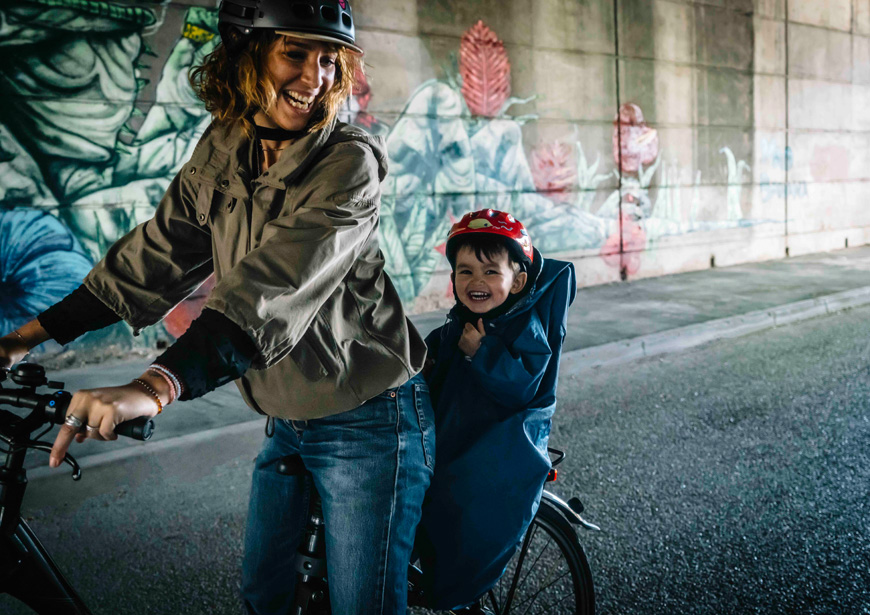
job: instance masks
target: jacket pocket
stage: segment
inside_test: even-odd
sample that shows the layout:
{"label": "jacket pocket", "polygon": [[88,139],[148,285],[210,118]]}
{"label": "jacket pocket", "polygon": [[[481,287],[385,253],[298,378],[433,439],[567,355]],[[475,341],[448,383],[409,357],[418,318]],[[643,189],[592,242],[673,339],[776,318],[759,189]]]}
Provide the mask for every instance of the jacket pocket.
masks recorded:
{"label": "jacket pocket", "polygon": [[312,382],[318,381],[330,375],[335,376],[340,372],[340,361],[333,350],[334,342],[328,328],[322,323],[320,313],[318,313],[306,332],[289,353],[289,355],[305,378]]}
{"label": "jacket pocket", "polygon": [[237,199],[231,195],[223,192],[210,185],[202,185],[198,192],[196,200],[196,214],[197,222],[202,226],[206,225],[224,212],[232,213],[237,203]]}

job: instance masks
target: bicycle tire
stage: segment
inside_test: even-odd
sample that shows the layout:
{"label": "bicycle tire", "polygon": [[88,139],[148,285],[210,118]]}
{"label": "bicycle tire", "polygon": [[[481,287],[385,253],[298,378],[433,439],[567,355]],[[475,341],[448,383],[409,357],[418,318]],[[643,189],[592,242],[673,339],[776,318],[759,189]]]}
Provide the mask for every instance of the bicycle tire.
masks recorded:
{"label": "bicycle tire", "polygon": [[[550,613],[554,615],[594,615],[595,609],[594,589],[590,567],[573,527],[565,517],[546,500],[542,500],[538,510],[518,550],[501,579],[485,596],[483,605],[497,615],[514,615]],[[540,564],[544,565],[544,574],[532,572]]]}

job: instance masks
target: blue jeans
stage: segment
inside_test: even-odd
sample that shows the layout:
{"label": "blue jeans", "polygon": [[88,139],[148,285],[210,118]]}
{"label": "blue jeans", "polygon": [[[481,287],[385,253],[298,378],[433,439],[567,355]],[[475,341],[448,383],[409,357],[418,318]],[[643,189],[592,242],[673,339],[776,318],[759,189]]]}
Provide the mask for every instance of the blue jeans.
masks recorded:
{"label": "blue jeans", "polygon": [[405,613],[407,600],[407,570],[425,492],[430,482],[434,466],[434,424],[428,386],[419,374],[398,388],[388,390],[355,409],[336,415],[308,421],[276,421],[274,437],[267,438],[255,464],[246,533],[243,567],[242,594],[249,611],[258,615],[285,615],[290,611],[295,595],[294,557],[307,520],[308,488],[304,477],[279,475],[274,467],[281,456],[300,454],[322,498],[326,530],[326,548],[330,598],[334,615],[384,615]]}

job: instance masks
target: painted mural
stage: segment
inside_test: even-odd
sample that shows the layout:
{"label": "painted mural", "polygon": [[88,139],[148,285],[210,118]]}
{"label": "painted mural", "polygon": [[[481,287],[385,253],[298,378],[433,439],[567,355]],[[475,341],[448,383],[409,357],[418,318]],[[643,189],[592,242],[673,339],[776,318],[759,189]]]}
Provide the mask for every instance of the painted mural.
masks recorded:
{"label": "painted mural", "polygon": [[[0,296],[0,324],[5,331],[18,326],[69,293],[116,239],[150,217],[174,174],[187,159],[209,120],[187,82],[187,71],[218,44],[215,9],[185,6],[183,25],[167,38],[166,2],[141,7],[94,0],[31,0],[6,2],[0,9]],[[597,257],[627,277],[643,268],[643,253],[663,237],[755,224],[741,213],[741,192],[752,169],[726,146],[718,152],[727,170],[727,194],[722,203],[702,203],[701,176],[670,161],[655,128],[647,124],[639,104],[624,102],[615,113],[610,151],[592,151],[578,139],[525,143],[522,127],[539,119],[516,110],[540,93],[512,91],[512,64],[505,44],[484,21],[471,22],[458,43],[455,60],[438,78],[419,83],[398,115],[388,120],[368,111],[376,92],[361,73],[342,118],[385,138],[392,168],[384,186],[380,238],[388,269],[404,301],[416,312],[441,307],[450,302],[443,243],[451,223],[469,210],[490,207],[509,211],[524,222],[537,247],[546,255]],[[136,344],[179,336],[198,313],[210,288],[211,280]],[[148,46],[158,38],[175,42],[163,57]],[[109,335],[133,343],[125,326],[117,325]]]}

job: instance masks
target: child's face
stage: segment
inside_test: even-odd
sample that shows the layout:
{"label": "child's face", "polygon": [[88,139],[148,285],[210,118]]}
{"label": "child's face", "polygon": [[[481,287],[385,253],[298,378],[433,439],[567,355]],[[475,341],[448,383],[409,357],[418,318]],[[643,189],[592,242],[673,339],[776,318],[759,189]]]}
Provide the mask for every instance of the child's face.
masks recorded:
{"label": "child's face", "polygon": [[482,314],[498,307],[512,294],[520,292],[524,286],[528,275],[524,272],[514,275],[508,255],[505,251],[490,260],[479,260],[476,255],[474,249],[464,245],[457,253],[455,270],[453,275],[456,292],[460,302],[474,313]]}

